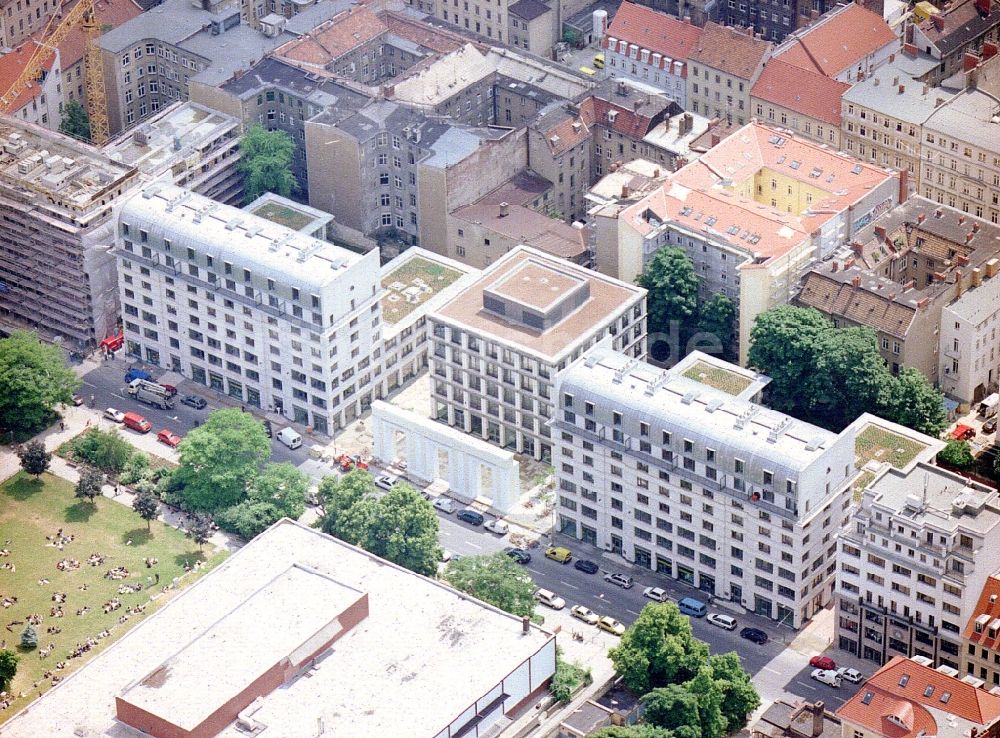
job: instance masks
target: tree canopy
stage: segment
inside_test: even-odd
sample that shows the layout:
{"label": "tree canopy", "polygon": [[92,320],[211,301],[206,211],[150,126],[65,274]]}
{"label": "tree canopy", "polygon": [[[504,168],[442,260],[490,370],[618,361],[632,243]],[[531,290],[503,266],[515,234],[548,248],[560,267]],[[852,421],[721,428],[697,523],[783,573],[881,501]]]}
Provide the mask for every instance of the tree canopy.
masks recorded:
{"label": "tree canopy", "polygon": [[975,462],[969,443],[964,440],[953,440],[948,441],[943,449],[938,453],[937,458],[938,462],[960,469],[972,466]]}
{"label": "tree canopy", "polygon": [[103,431],[97,428],[91,428],[71,441],[73,453],[76,459],[91,465],[111,475],[119,474],[124,471],[134,457],[143,457],[144,454],[137,452],[135,448],[124,439],[118,429],[114,428],[109,431]]}
{"label": "tree canopy", "polygon": [[676,339],[681,350],[691,330],[698,306],[698,280],[693,263],[682,249],[674,247],[663,247],[656,252],[637,280],[638,285],[648,290],[647,301],[647,312],[648,334],[661,333]]}
{"label": "tree canopy", "polygon": [[80,139],[89,141],[91,137],[91,128],[88,114],[84,107],[77,100],[70,100],[64,104],[60,123],[58,131]]}
{"label": "tree canopy", "polygon": [[621,674],[627,687],[637,694],[644,694],[652,689],[670,684],[685,682],[697,675],[702,663],[707,661],[709,654],[708,646],[693,635],[689,619],[680,613],[674,602],[644,606],[639,616],[623,635],[618,646],[610,649],[609,654],[617,672]]}
{"label": "tree canopy", "polygon": [[182,495],[191,510],[212,512],[238,504],[246,497],[250,485],[270,457],[271,447],[262,425],[250,414],[235,408],[213,411],[201,426],[190,431],[179,446],[180,465],[176,473],[177,481],[183,486]]}
{"label": "tree canopy", "polygon": [[80,381],[66,364],[62,352],[58,347],[42,343],[34,333],[23,331],[15,331],[8,337],[0,340],[0,427],[17,431],[39,430],[51,416],[57,403],[71,403],[73,394],[80,385]]}
{"label": "tree canopy", "polygon": [[665,729],[650,725],[639,724],[628,726],[608,726],[588,734],[587,738],[673,738],[672,733]]}
{"label": "tree canopy", "polygon": [[159,512],[159,502],[154,493],[150,490],[144,490],[137,493],[133,499],[133,509],[141,518],[147,522],[147,530],[150,530],[151,521],[156,518]]}
{"label": "tree canopy", "polygon": [[534,582],[524,569],[501,551],[492,554],[466,557],[448,563],[445,575],[446,581],[457,589],[476,597],[514,615],[533,617],[535,610],[534,592],[536,588]]}
{"label": "tree canopy", "polygon": [[735,347],[734,333],[737,311],[735,303],[723,292],[716,292],[699,306],[697,326],[699,332],[715,336],[722,348],[722,358],[729,360],[737,359]]}
{"label": "tree canopy", "polygon": [[5,649],[0,651],[0,690],[6,690],[15,675],[19,658],[14,652]]}
{"label": "tree canopy", "polygon": [[51,454],[46,451],[44,443],[38,440],[32,440],[20,447],[17,453],[22,469],[27,473],[37,478],[39,476],[47,470],[51,460]]}
{"label": "tree canopy", "polygon": [[835,431],[840,430],[866,411],[933,436],[940,434],[946,423],[942,396],[915,368],[903,367],[895,377],[879,353],[876,334],[868,327],[837,328],[816,309],[781,305],[758,316],[752,332],[748,363],[772,378],[768,390],[769,404],[777,409]]}
{"label": "tree canopy", "polygon": [[643,716],[644,721],[654,726],[667,729],[676,738],[704,738],[700,727],[699,708],[699,701],[697,696],[680,684],[670,684],[664,687],[659,687],[646,694],[643,698],[645,710]]}
{"label": "tree canopy", "polygon": [[80,472],[78,481],[75,488],[75,497],[94,503],[96,497],[100,495],[104,480],[104,476],[101,472],[88,468],[84,468]]}
{"label": "tree canopy", "polygon": [[296,144],[284,130],[268,131],[259,124],[255,124],[249,128],[240,141],[241,156],[239,164],[239,168],[244,177],[245,202],[250,203],[265,192],[271,192],[286,197],[299,188],[291,167]]}
{"label": "tree canopy", "polygon": [[364,470],[355,470],[339,478],[326,477],[319,486],[319,495],[325,509],[319,524],[323,531],[418,573],[428,575],[435,574],[440,558],[440,549],[437,541],[439,521],[430,503],[408,484],[400,483],[382,497],[376,496],[372,476]]}
{"label": "tree canopy", "polygon": [[750,676],[743,667],[737,654],[731,653],[711,655],[710,662],[712,674],[721,693],[720,709],[725,722],[724,733],[733,733],[743,728],[749,715],[761,704],[761,699],[751,680]]}

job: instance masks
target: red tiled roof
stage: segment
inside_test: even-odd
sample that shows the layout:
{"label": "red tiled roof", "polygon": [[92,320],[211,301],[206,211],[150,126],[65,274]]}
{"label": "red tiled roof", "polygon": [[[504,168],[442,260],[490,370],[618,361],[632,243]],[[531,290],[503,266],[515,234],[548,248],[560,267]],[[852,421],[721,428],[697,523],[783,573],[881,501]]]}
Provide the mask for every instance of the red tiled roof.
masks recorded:
{"label": "red tiled roof", "polygon": [[[24,68],[39,45],[33,39],[25,42],[12,51],[0,57],[0,94],[5,94],[17,80]],[[7,113],[14,113],[22,108],[41,93],[41,87],[36,83],[32,81],[21,93],[15,97],[7,109]],[[44,66],[47,71],[51,70],[54,60],[53,55]]]}
{"label": "red tiled roof", "polygon": [[808,117],[841,127],[841,96],[852,86],[815,72],[803,69],[776,58],[768,62],[751,91],[751,96],[769,102],[786,109],[798,112]]}
{"label": "red tiled roof", "polygon": [[[646,136],[654,126],[652,117],[640,114],[629,108],[618,105],[596,96],[591,96],[581,106],[581,116],[589,126],[602,125],[630,138],[640,138]],[[614,121],[609,120],[608,114],[611,110],[615,112]]]}
{"label": "red tiled roof", "polygon": [[623,2],[615,15],[611,26],[607,32],[607,36],[633,43],[640,47],[678,61],[686,60],[701,36],[702,29],[689,23],[640,5],[629,2]]}
{"label": "red tiled roof", "polygon": [[[1000,577],[993,575],[988,578],[985,583],[979,599],[964,631],[964,637],[972,642],[987,648],[1000,649],[1000,638],[990,637],[988,628],[989,622],[1000,617]],[[989,616],[989,620],[981,630],[981,632],[976,632],[976,620],[983,615]]]}
{"label": "red tiled roof", "polygon": [[287,43],[275,51],[274,55],[296,61],[319,66],[324,66],[336,60],[352,50],[372,40],[387,30],[386,24],[370,10],[364,7],[355,7],[320,25],[304,36]]}
{"label": "red tiled roof", "polygon": [[756,38],[745,31],[708,22],[703,29],[699,40],[689,56],[689,62],[695,62],[749,81],[773,46],[769,42]]}
{"label": "red tiled roof", "polygon": [[[835,713],[842,719],[862,725],[890,738],[907,738],[921,734],[932,736],[939,734],[937,721],[927,708],[933,708],[979,725],[991,723],[1000,716],[1000,697],[905,657],[897,656],[877,671],[853,697]],[[902,719],[906,729],[889,719],[890,715]],[[946,692],[950,695],[946,703],[940,700]]]}
{"label": "red tiled roof", "polygon": [[854,3],[809,27],[777,57],[783,61],[798,67],[832,77],[852,67],[870,54],[897,41],[897,36],[881,16],[860,5]]}

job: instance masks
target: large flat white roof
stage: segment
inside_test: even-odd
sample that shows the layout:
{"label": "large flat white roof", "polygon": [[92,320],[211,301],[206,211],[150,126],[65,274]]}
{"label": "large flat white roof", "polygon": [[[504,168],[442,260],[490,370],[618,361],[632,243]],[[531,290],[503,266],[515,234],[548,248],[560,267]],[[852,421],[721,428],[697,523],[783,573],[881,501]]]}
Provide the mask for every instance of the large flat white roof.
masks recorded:
{"label": "large flat white roof", "polygon": [[[115,696],[159,666],[167,655],[196,640],[296,563],[368,596],[369,614],[318,657],[316,667],[265,696],[251,717],[268,728],[262,734],[289,738],[315,738],[320,723],[331,736],[432,738],[533,655],[554,648],[553,635],[532,625],[525,636],[520,619],[469,598],[436,581],[412,573],[301,524],[283,520],[257,537],[185,592],[3,726],[4,738],[140,737],[139,733],[116,721]],[[244,646],[251,655],[268,639],[281,637],[291,615],[310,591],[288,593],[244,629]],[[245,737],[233,723],[218,734],[226,738]]]}
{"label": "large flat white roof", "polygon": [[[298,651],[319,632],[326,631],[328,641],[340,631],[337,616],[364,595],[360,592],[301,565],[293,565],[273,579],[176,653],[124,691],[122,698],[129,703],[189,731],[194,729],[259,678],[278,662]],[[279,624],[260,639],[252,638],[262,623]]]}

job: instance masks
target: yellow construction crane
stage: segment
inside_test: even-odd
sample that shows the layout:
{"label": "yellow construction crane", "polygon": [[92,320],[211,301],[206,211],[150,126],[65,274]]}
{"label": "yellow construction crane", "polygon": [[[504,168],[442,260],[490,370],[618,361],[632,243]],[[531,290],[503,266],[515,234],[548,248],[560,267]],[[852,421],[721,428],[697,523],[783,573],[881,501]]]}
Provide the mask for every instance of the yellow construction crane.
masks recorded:
{"label": "yellow construction crane", "polygon": [[49,20],[43,34],[43,40],[37,44],[35,50],[16,81],[0,98],[0,112],[7,112],[18,95],[41,77],[46,64],[70,32],[78,27],[82,29],[85,37],[85,52],[84,59],[87,106],[92,142],[98,145],[104,144],[109,139],[109,126],[100,48],[97,43],[101,30],[96,15],[95,0],[81,0],[64,16],[53,15]]}

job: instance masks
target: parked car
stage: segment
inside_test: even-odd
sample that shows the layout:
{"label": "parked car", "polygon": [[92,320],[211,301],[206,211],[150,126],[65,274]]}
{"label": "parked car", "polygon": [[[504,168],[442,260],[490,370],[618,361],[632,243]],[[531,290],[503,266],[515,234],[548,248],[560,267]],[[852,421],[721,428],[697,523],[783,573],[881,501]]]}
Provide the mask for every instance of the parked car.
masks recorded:
{"label": "parked car", "polygon": [[152,428],[152,424],[142,416],[137,413],[131,412],[126,412],[122,422],[125,427],[130,429],[139,433],[148,433]]}
{"label": "parked car", "polygon": [[387,491],[391,490],[394,485],[398,483],[399,479],[396,475],[379,475],[375,481],[375,486],[379,488]]}
{"label": "parked car", "polygon": [[447,514],[451,514],[455,512],[455,507],[453,501],[449,498],[439,497],[433,500],[432,505],[435,508]]}
{"label": "parked car", "polygon": [[207,401],[202,397],[195,395],[187,395],[182,398],[181,403],[198,410],[204,409],[207,405]]}
{"label": "parked car", "polygon": [[768,635],[763,631],[759,629],[750,627],[745,627],[740,632],[740,637],[748,640],[758,645],[762,645],[768,642]]}
{"label": "parked car", "polygon": [[577,560],[574,564],[574,568],[588,574],[594,574],[598,572],[599,568],[597,564],[589,560]]}
{"label": "parked car", "polygon": [[290,449],[296,449],[302,446],[302,438],[300,434],[291,427],[285,427],[277,433],[277,439],[279,441]]}
{"label": "parked car", "polygon": [[729,615],[717,613],[710,613],[706,618],[708,622],[721,628],[731,631],[736,629],[737,625],[736,619]]}
{"label": "parked car", "polygon": [[566,604],[564,599],[551,591],[546,589],[538,589],[535,593],[535,599],[542,604],[554,609],[559,610],[564,608]]}
{"label": "parked car", "polygon": [[865,677],[856,669],[845,667],[841,667],[836,670],[843,680],[844,679],[855,684],[860,684],[865,681]]}
{"label": "parked car", "polygon": [[643,591],[643,596],[649,599],[659,602],[666,602],[668,599],[668,594],[664,589],[657,587],[646,587]]}
{"label": "parked car", "polygon": [[468,523],[474,526],[481,526],[484,522],[484,516],[480,512],[470,509],[464,509],[459,511],[456,517],[458,519]]}
{"label": "parked car", "polygon": [[839,674],[834,670],[826,670],[817,668],[812,671],[810,675],[811,678],[834,688],[839,688],[842,682]]}
{"label": "parked car", "polygon": [[557,547],[553,546],[546,549],[545,554],[546,557],[561,563],[566,564],[570,562],[572,558],[572,553],[568,548],[562,547]]}
{"label": "parked car", "polygon": [[618,621],[608,616],[603,616],[598,622],[598,628],[605,631],[613,634],[617,636],[622,636],[625,631],[625,626]]}
{"label": "parked car", "polygon": [[527,565],[531,560],[531,554],[523,549],[512,547],[505,548],[503,552],[517,563],[523,565]]}
{"label": "parked car", "polygon": [[181,436],[169,429],[162,429],[157,434],[157,440],[172,448],[176,448],[180,443],[182,439]]}
{"label": "parked car", "polygon": [[998,424],[998,420],[994,418],[983,423],[982,428],[982,432],[985,434],[994,434],[997,430]]}
{"label": "parked car", "polygon": [[811,658],[808,665],[820,670],[836,670],[836,664],[833,659],[827,656],[817,655]]}
{"label": "parked car", "polygon": [[571,608],[571,615],[576,618],[581,620],[591,625],[596,625],[599,619],[598,615],[588,608],[581,605],[576,605]]}
{"label": "parked car", "polygon": [[603,576],[605,581],[611,583],[624,589],[628,589],[634,586],[634,580],[629,576],[616,573],[607,573]]}
{"label": "parked car", "polygon": [[484,525],[485,529],[500,536],[506,535],[509,531],[509,527],[508,523],[502,520],[491,520]]}
{"label": "parked car", "polygon": [[103,414],[105,418],[117,423],[123,423],[125,416],[124,412],[111,407],[110,407],[105,410]]}

